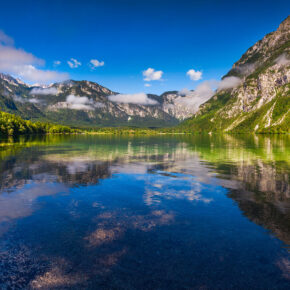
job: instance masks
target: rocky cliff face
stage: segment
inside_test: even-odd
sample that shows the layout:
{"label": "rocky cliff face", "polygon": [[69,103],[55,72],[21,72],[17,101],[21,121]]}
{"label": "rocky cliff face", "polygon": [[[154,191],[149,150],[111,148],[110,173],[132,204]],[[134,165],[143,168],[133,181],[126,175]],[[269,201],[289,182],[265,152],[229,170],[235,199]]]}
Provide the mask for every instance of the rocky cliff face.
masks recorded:
{"label": "rocky cliff face", "polygon": [[252,132],[285,131],[289,131],[290,112],[289,114],[290,101],[289,95],[290,65],[290,16],[281,23],[276,31],[268,34],[249,49],[233,67],[223,79],[225,81],[235,81],[237,85],[231,88],[223,89],[218,90],[214,96],[200,108],[195,117],[183,124],[196,130],[217,131],[221,130],[243,132],[248,131]]}

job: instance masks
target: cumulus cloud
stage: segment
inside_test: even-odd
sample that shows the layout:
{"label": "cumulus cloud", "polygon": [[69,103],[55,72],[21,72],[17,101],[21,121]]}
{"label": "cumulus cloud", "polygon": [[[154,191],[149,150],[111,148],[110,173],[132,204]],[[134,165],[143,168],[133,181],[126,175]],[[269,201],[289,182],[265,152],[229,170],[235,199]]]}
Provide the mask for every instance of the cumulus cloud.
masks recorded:
{"label": "cumulus cloud", "polygon": [[61,73],[54,71],[47,70],[43,70],[39,69],[32,65],[26,65],[19,67],[13,72],[16,74],[21,78],[28,81],[36,83],[43,83],[45,84],[57,81],[63,81],[69,78],[68,74],[66,73]]}
{"label": "cumulus cloud", "polygon": [[280,55],[275,61],[276,64],[281,65],[288,65],[290,62],[289,58],[286,57],[288,56],[284,53]]}
{"label": "cumulus cloud", "polygon": [[30,92],[30,94],[35,95],[55,95],[59,92],[58,91],[55,87],[51,87],[49,88],[33,88]]}
{"label": "cumulus cloud", "polygon": [[151,68],[146,69],[148,70],[143,71],[143,73],[144,81],[148,81],[161,80],[163,73],[163,71],[159,70],[161,71],[155,71],[155,69]]}
{"label": "cumulus cloud", "polygon": [[218,91],[220,90],[234,88],[240,85],[242,81],[240,78],[232,76],[228,77],[227,77],[221,80],[218,86]]}
{"label": "cumulus cloud", "polygon": [[80,66],[81,66],[81,62],[80,62],[73,58],[72,58],[68,61],[67,62],[70,68],[76,68]]}
{"label": "cumulus cloud", "polygon": [[98,61],[97,59],[93,59],[91,60],[90,61],[91,67],[94,69],[98,67],[104,66],[104,61]]}
{"label": "cumulus cloud", "polygon": [[61,63],[61,61],[57,60],[53,62],[53,65],[56,67],[60,65]]}
{"label": "cumulus cloud", "polygon": [[151,87],[151,84],[147,83],[145,83],[144,86],[147,87]]}
{"label": "cumulus cloud", "polygon": [[191,69],[187,71],[186,76],[187,74],[192,81],[197,81],[201,79],[202,77],[202,72],[200,71],[196,71],[193,69]]}
{"label": "cumulus cloud", "polygon": [[118,103],[128,103],[142,105],[155,105],[159,103],[157,101],[150,98],[144,93],[137,93],[135,94],[124,94],[112,95],[108,97],[110,101]]}
{"label": "cumulus cloud", "polygon": [[216,85],[216,81],[206,81],[198,85],[194,91],[189,91],[188,89],[184,89],[179,92],[180,96],[176,98],[175,103],[176,104],[178,104],[186,106],[190,106],[193,110],[195,112],[198,110],[199,106],[211,98],[214,94],[214,88]]}
{"label": "cumulus cloud", "polygon": [[25,51],[21,49],[15,48],[13,44],[13,40],[2,32],[0,34],[0,71],[6,73],[11,74],[24,80],[29,82],[48,83],[56,81],[62,81],[68,78],[68,74],[56,72],[57,71],[44,70],[37,68],[44,65],[44,61],[36,57],[32,54]]}
{"label": "cumulus cloud", "polygon": [[16,49],[15,47],[2,45],[0,43],[0,59],[1,69],[4,69],[17,70],[18,67],[25,65],[44,65],[44,61],[36,57],[30,53],[28,53],[21,49]]}
{"label": "cumulus cloud", "polygon": [[94,110],[98,108],[102,108],[106,105],[100,102],[96,102],[92,99],[90,99],[86,96],[79,96],[71,94],[66,97],[66,101],[62,102],[59,102],[55,104],[50,106],[52,108],[65,109],[80,110],[89,111]]}
{"label": "cumulus cloud", "polygon": [[87,98],[89,97],[83,96],[79,96],[71,94],[72,95],[68,95],[65,102],[60,102],[55,104],[54,106],[58,108],[70,109],[77,110],[83,110],[88,111],[93,110],[97,108],[101,108],[106,106],[104,104],[99,102],[96,102],[92,99]]}
{"label": "cumulus cloud", "polygon": [[88,99],[88,97],[84,96],[84,97],[72,95],[68,95],[70,96],[67,96],[66,101],[67,104],[70,109],[81,110],[93,110],[94,108],[94,103],[92,99]]}

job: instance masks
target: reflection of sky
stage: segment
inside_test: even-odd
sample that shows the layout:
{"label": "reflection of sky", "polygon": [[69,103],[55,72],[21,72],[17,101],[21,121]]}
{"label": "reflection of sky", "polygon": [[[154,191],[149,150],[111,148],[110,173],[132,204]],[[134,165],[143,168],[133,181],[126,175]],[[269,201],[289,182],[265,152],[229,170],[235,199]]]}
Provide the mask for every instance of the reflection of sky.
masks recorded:
{"label": "reflection of sky", "polygon": [[162,174],[162,172],[158,173],[156,173],[161,175],[156,177],[156,181],[150,182],[145,186],[146,190],[144,197],[144,202],[149,206],[161,202],[162,199],[182,199],[190,201],[200,201],[206,203],[212,202],[212,198],[203,197],[203,184],[195,179],[194,177],[190,176],[183,175],[177,174],[170,178],[162,176]]}
{"label": "reflection of sky", "polygon": [[[147,144],[143,142],[137,146],[131,141],[119,148],[111,146],[112,150],[104,150],[105,144],[95,151],[97,147],[73,148],[67,151],[60,146],[47,151],[34,149],[13,158],[3,170],[2,191],[0,195],[0,256],[4,261],[9,260],[9,250],[2,252],[1,243],[7,237],[20,237],[20,243],[27,241],[26,258],[38,261],[30,244],[40,247],[41,256],[50,262],[50,266],[34,277],[31,283],[35,288],[77,287],[78,283],[84,283],[99,275],[110,275],[118,270],[120,264],[130,275],[148,262],[148,269],[154,267],[163,274],[169,273],[177,281],[182,282],[178,277],[190,276],[186,269],[192,267],[197,274],[204,269],[199,264],[199,260],[209,267],[210,273],[203,272],[204,277],[212,277],[205,281],[218,279],[219,273],[214,270],[232,268],[232,261],[238,260],[236,265],[245,263],[248,267],[235,266],[250,275],[250,269],[262,267],[262,278],[267,263],[260,263],[253,253],[262,261],[266,257],[269,262],[274,256],[275,264],[272,269],[279,269],[279,274],[289,278],[289,260],[281,248],[281,243],[273,238],[261,227],[249,221],[252,220],[264,226],[268,219],[271,224],[270,230],[285,240],[288,234],[284,227],[283,216],[274,220],[280,210],[287,213],[287,196],[280,190],[281,198],[273,201],[267,191],[275,192],[280,187],[269,184],[265,180],[276,179],[276,169],[260,161],[254,164],[242,163],[239,156],[238,166],[234,167],[234,162],[225,161],[222,168],[217,168],[221,163],[208,162],[197,150],[190,150],[184,143],[170,144]],[[244,185],[248,182],[265,192],[266,204]],[[171,269],[168,260],[177,264]],[[266,205],[271,205],[269,213],[266,212]],[[243,216],[237,204],[245,211]],[[226,194],[232,194],[232,200]],[[228,189],[233,189],[234,195]],[[279,204],[278,211],[275,204]]]}
{"label": "reflection of sky", "polygon": [[[208,203],[212,201],[214,197],[204,197],[204,184],[219,185],[229,188],[238,189],[242,187],[241,181],[247,177],[242,175],[242,171],[238,172],[235,179],[217,178],[213,167],[201,160],[198,153],[188,149],[185,143],[177,143],[172,146],[168,143],[162,144],[147,144],[143,141],[135,144],[129,141],[121,146],[113,146],[109,144],[106,150],[106,145],[82,147],[74,146],[65,150],[61,147],[41,151],[35,161],[28,164],[24,162],[16,163],[11,169],[15,177],[12,183],[15,182],[15,186],[9,187],[9,181],[5,187],[11,194],[1,196],[1,203],[6,206],[0,215],[2,221],[13,216],[26,216],[32,212],[32,202],[39,197],[58,193],[58,189],[68,191],[67,186],[77,186],[79,181],[83,186],[97,184],[99,178],[110,178],[111,174],[119,174],[136,175],[137,179],[145,181],[144,186],[145,190],[144,201],[148,206],[159,203],[164,199],[183,199],[189,201],[197,201]],[[265,166],[260,162],[260,171],[253,173],[256,179],[266,177],[259,187],[265,191],[269,190],[269,186],[275,186],[270,181],[275,172],[274,168]],[[228,154],[233,155],[234,146],[228,146],[227,150]],[[236,140],[230,136],[227,136],[229,144],[235,144]],[[245,167],[245,173],[250,166],[241,163],[239,169]],[[248,156],[243,154],[238,157],[240,161],[244,155],[248,161]],[[269,150],[269,139],[266,139],[267,149]],[[29,174],[22,174],[25,170]]]}
{"label": "reflection of sky", "polygon": [[31,215],[40,205],[37,201],[38,198],[68,192],[67,188],[63,184],[55,183],[33,183],[33,182],[23,186],[23,188],[7,193],[3,192],[0,196],[0,208],[1,206],[0,215],[0,238],[1,236],[1,227],[2,229],[2,233],[7,230],[8,225],[9,227],[9,222]]}
{"label": "reflection of sky", "polygon": [[52,183],[36,184],[32,183],[25,185],[22,189],[18,189],[12,193],[2,193],[0,196],[1,211],[0,212],[0,221],[6,221],[10,219],[14,219],[19,217],[23,217],[32,214],[32,207],[34,206],[33,202],[38,198],[44,196],[54,195],[56,194],[68,192],[66,187],[61,184]]}
{"label": "reflection of sky", "polygon": [[[129,141],[127,149],[126,154],[121,154],[118,159],[112,160],[111,153],[107,156],[111,161],[107,164],[104,159],[105,155],[99,160],[99,154],[94,155],[91,150],[87,151],[85,150],[77,151],[79,155],[72,154],[70,155],[65,151],[59,154],[55,154],[56,150],[44,152],[47,154],[37,156],[34,162],[27,164],[21,162],[10,169],[15,175],[15,182],[18,187],[9,187],[5,189],[11,193],[7,194],[4,191],[0,196],[1,207],[0,218],[0,222],[4,222],[31,215],[37,206],[37,199],[44,196],[54,195],[63,192],[69,192],[68,183],[71,180],[78,181],[78,178],[84,184],[84,176],[88,175],[94,164],[108,166],[107,170],[113,174],[141,175],[135,178],[142,179],[151,170],[150,177],[154,171],[156,173],[153,181],[145,184],[145,188],[144,200],[148,206],[152,204],[153,198],[156,202],[156,196],[161,195],[166,196],[166,198],[182,198],[191,201],[196,200],[207,202],[211,199],[203,198],[201,194],[201,186],[200,182],[209,182],[209,170],[200,163],[198,157],[194,154],[187,151],[184,145],[179,145],[175,148],[171,148],[171,152],[160,155],[156,144],[149,150],[150,154],[144,154],[147,150],[144,144],[136,150]],[[184,172],[196,175],[194,179],[189,176],[181,176],[178,178],[164,178],[161,171],[159,172],[155,170],[156,166],[160,166],[169,172]],[[182,188],[173,188],[176,182],[181,179],[182,181]],[[98,176],[98,172],[92,173]],[[22,174],[26,172],[29,174]]]}

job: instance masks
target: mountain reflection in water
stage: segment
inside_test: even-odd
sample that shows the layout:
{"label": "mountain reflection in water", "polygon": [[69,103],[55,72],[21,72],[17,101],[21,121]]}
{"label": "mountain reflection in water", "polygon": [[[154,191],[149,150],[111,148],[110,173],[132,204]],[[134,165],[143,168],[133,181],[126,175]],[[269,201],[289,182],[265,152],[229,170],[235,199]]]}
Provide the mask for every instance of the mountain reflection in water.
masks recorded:
{"label": "mountain reflection in water", "polygon": [[46,136],[41,138],[1,142],[0,153],[0,288],[72,288],[165,289],[188,288],[199,289],[266,288],[287,289],[290,281],[290,262],[289,253],[290,237],[289,136],[247,136],[243,135],[131,137],[101,136]]}

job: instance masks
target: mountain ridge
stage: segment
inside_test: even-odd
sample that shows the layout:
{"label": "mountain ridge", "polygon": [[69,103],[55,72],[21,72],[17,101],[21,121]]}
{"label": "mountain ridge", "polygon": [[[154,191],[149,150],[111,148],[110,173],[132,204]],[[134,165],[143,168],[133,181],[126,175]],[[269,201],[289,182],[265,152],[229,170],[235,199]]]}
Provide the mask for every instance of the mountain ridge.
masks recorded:
{"label": "mountain ridge", "polygon": [[64,125],[81,126],[133,126],[142,127],[146,126],[159,127],[176,125],[182,120],[192,115],[193,111],[189,109],[173,107],[174,100],[178,98],[184,98],[177,91],[173,92],[166,92],[161,95],[147,94],[148,98],[154,100],[154,105],[146,105],[130,103],[120,103],[111,101],[108,97],[120,94],[93,82],[85,80],[80,81],[70,80],[45,86],[30,86],[8,75],[0,74],[0,107],[2,111],[18,115],[26,119],[30,119],[36,121],[50,121],[59,123]]}

